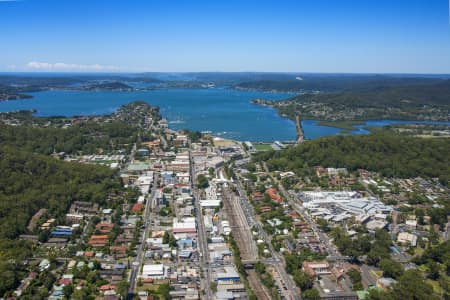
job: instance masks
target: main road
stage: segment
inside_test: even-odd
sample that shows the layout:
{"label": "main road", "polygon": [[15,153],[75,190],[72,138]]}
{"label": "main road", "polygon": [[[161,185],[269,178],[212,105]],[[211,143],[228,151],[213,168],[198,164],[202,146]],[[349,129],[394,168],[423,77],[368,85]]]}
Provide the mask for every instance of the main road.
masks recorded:
{"label": "main road", "polygon": [[139,244],[136,257],[132,264],[131,269],[129,281],[130,284],[128,293],[127,298],[129,300],[133,299],[134,292],[136,284],[136,279],[140,269],[140,267],[144,262],[144,248],[146,244],[146,240],[148,236],[149,231],[150,217],[150,210],[151,204],[155,196],[156,183],[158,179],[158,173],[154,173],[154,177],[153,184],[150,195],[146,195],[146,200],[144,218],[144,226],[141,243]]}
{"label": "main road", "polygon": [[209,259],[209,254],[207,242],[206,237],[206,232],[201,208],[200,203],[200,197],[194,183],[196,173],[195,171],[194,161],[190,153],[190,184],[194,200],[196,221],[197,225],[197,246],[199,250],[200,262],[201,267],[204,275],[206,279],[201,281],[206,295],[206,299],[213,299],[213,294],[210,285],[212,281],[212,271]]}

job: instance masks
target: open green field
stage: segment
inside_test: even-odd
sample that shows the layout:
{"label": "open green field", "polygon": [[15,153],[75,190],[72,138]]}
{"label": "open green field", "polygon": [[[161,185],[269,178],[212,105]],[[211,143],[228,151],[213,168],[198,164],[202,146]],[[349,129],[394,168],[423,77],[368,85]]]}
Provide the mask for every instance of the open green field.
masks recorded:
{"label": "open green field", "polygon": [[256,151],[268,151],[273,149],[270,144],[254,144],[254,149],[255,147]]}

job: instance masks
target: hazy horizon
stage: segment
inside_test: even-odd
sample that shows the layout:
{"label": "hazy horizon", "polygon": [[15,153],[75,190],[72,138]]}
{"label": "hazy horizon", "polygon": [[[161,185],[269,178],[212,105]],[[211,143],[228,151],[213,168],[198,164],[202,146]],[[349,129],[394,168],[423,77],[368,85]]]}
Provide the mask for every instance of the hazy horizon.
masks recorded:
{"label": "hazy horizon", "polygon": [[364,73],[350,72],[315,72],[301,71],[297,72],[293,71],[287,71],[285,72],[281,71],[275,72],[277,71],[152,71],[134,72],[128,71],[106,72],[84,71],[85,72],[69,71],[0,71],[0,75],[73,75],[141,75],[164,74],[206,74],[210,73],[212,74],[216,73],[233,74],[272,74],[313,75],[362,75],[360,76],[367,75],[372,76],[376,75],[385,76],[404,76],[408,77],[417,75],[420,76],[450,76],[450,72],[446,73],[408,73],[368,72]]}

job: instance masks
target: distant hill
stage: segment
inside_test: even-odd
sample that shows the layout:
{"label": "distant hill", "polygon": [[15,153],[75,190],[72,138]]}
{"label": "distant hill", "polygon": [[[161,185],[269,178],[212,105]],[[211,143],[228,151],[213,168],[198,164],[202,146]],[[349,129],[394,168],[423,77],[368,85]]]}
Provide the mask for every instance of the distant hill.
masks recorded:
{"label": "distant hill", "polygon": [[155,78],[141,74],[118,75],[98,74],[87,74],[81,75],[77,74],[63,75],[53,75],[29,74],[25,73],[17,75],[9,74],[0,74],[0,84],[7,85],[28,86],[55,87],[67,87],[74,84],[88,83],[102,81],[116,82],[127,81],[134,82],[157,83],[162,81]]}
{"label": "distant hill", "polygon": [[121,82],[116,81],[114,82],[110,82],[94,84],[89,85],[81,88],[83,90],[88,90],[90,91],[95,90],[99,90],[118,91],[122,91],[124,90],[129,91],[134,90],[134,88],[126,84]]}
{"label": "distant hill", "polygon": [[380,91],[395,87],[420,84],[428,84],[437,83],[444,80],[440,78],[428,77],[398,77],[383,75],[355,75],[341,74],[321,75],[317,74],[297,75],[292,74],[289,76],[284,75],[277,78],[269,77],[262,79],[256,79],[235,84],[233,87],[237,89],[241,89],[288,92],[310,92],[314,91],[329,92],[351,92],[374,91]]}
{"label": "distant hill", "polygon": [[300,95],[289,99],[295,101],[306,102],[337,103],[359,107],[371,106],[374,107],[383,107],[387,105],[397,107],[415,105],[450,105],[450,80],[438,80],[440,81],[430,83],[408,84],[404,84],[394,85],[390,84],[382,86],[382,85],[365,90],[358,88],[354,90],[335,93],[324,93]]}
{"label": "distant hill", "polygon": [[24,86],[58,87],[66,86],[72,84],[81,82],[85,81],[83,79],[70,76],[50,76],[28,75],[0,75],[0,84],[6,85],[19,86],[26,87]]}
{"label": "distant hill", "polygon": [[[387,79],[383,77],[366,81],[357,78],[353,84],[346,79],[334,86],[336,90],[339,85],[340,92],[306,92],[283,101],[266,101],[260,99],[254,103],[269,105],[277,108],[280,114],[294,120],[296,113],[302,119],[311,119],[331,121],[354,120],[387,119],[418,120],[438,120],[445,121],[449,120],[450,104],[450,80],[430,78],[393,78]],[[301,86],[304,81],[299,81],[296,85]],[[325,87],[327,81],[322,85],[315,86]],[[287,87],[290,83],[284,83]]]}
{"label": "distant hill", "polygon": [[130,91],[135,89],[124,82],[129,82],[149,84],[163,84],[161,80],[141,74],[119,75],[97,74],[79,75],[75,74],[67,75],[53,75],[51,76],[39,74],[23,74],[18,75],[14,74],[0,74],[0,101],[33,98],[26,92],[36,92],[51,89],[88,90]]}
{"label": "distant hill", "polygon": [[42,90],[42,88],[33,86],[27,86],[23,87],[4,85],[0,84],[0,101],[14,100],[23,99],[27,99],[32,98],[32,96],[25,93],[29,92],[33,92],[40,91]]}

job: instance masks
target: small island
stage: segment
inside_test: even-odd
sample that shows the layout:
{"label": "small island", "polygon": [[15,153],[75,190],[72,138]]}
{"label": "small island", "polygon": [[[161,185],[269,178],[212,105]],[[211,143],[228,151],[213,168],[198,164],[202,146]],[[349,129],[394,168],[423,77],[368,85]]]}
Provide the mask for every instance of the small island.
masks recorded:
{"label": "small island", "polygon": [[93,84],[80,88],[80,90],[89,91],[132,91],[135,89],[134,88],[126,84],[121,82],[116,81],[114,82],[108,82]]}

